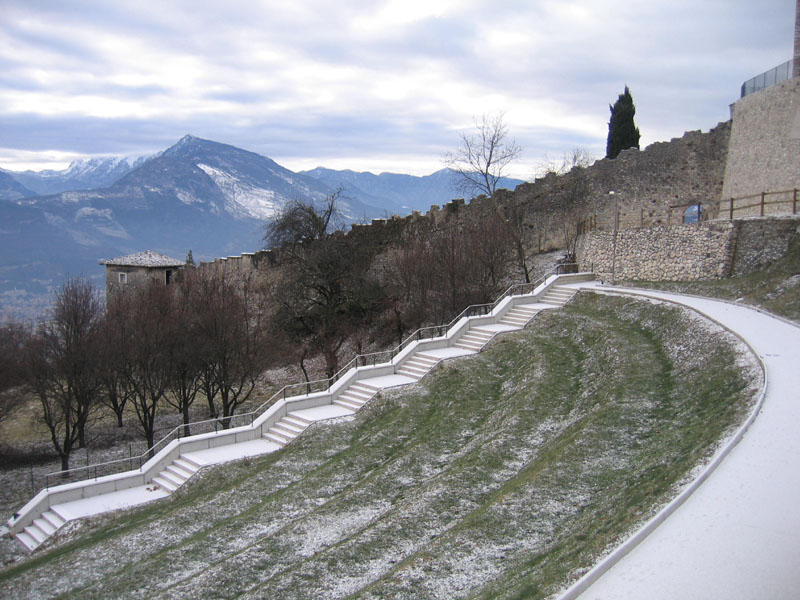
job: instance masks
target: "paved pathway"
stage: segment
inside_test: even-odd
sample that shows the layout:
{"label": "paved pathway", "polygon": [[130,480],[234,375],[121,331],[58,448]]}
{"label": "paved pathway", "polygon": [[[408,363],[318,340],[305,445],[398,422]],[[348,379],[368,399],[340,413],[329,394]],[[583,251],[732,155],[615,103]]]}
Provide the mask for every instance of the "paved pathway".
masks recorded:
{"label": "paved pathway", "polygon": [[[573,589],[564,597],[584,600],[669,599],[783,600],[800,597],[800,328],[749,308],[719,301],[648,291],[647,296],[683,303],[706,314],[742,336],[763,359],[767,367],[767,393],[760,413],[740,441],[700,487],[645,539],[580,595]],[[593,282],[578,287],[612,290]]]}

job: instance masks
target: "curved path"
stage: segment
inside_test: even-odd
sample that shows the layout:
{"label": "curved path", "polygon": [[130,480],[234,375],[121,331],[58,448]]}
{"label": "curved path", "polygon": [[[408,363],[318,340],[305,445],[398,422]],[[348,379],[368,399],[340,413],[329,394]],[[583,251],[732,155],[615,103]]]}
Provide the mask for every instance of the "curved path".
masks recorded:
{"label": "curved path", "polygon": [[800,327],[750,308],[720,301],[655,291],[613,288],[595,282],[564,286],[648,296],[686,305],[714,319],[745,339],[766,364],[767,389],[761,410],[740,441],[709,476],[683,503],[675,502],[677,508],[637,545],[630,540],[600,563],[561,598],[586,600],[665,599],[781,600],[800,597]]}

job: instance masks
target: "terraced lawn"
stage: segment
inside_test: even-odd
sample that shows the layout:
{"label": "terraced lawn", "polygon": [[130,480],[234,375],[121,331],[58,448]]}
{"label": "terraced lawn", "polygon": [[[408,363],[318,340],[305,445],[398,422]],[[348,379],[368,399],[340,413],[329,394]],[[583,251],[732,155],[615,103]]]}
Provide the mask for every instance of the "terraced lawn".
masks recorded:
{"label": "terraced lawn", "polygon": [[383,394],[354,417],[314,426],[281,452],[207,471],[165,501],[71,526],[35,554],[0,570],[0,596],[12,598],[64,597],[99,598],[543,598],[552,595],[590,566],[596,557],[660,506],[744,416],[755,396],[760,374],[733,339],[683,310],[653,303],[582,293],[565,309],[540,314],[526,331],[504,336],[478,356],[446,362],[419,385]]}

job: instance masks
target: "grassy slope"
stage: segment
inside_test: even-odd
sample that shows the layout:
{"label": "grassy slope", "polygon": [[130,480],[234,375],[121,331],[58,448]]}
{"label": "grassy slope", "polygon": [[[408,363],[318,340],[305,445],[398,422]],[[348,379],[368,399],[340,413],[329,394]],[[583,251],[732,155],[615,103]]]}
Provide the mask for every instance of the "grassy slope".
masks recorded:
{"label": "grassy slope", "polygon": [[315,426],[282,452],[209,471],[168,499],[127,513],[92,520],[21,563],[0,570],[0,596],[13,597],[57,596],[90,598],[127,597],[428,598],[534,598],[547,596],[591,564],[595,556],[648,515],[727,430],[742,418],[751,394],[727,339],[675,309],[626,299],[607,299],[585,294],[561,311],[541,315],[527,331],[505,336],[478,357],[448,362],[412,390],[391,392],[335,426]]}
{"label": "grassy slope", "polygon": [[800,232],[791,239],[787,253],[780,259],[763,270],[742,276],[718,280],[708,280],[696,282],[659,282],[655,283],[635,282],[634,285],[668,291],[682,292],[723,299],[741,301],[795,321],[800,322]]}

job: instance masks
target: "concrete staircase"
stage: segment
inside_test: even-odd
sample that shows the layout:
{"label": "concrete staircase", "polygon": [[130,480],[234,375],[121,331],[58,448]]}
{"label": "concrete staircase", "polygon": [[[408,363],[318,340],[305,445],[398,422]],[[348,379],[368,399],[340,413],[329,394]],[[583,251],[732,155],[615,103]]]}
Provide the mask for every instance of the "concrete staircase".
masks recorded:
{"label": "concrete staircase", "polygon": [[458,348],[469,350],[475,352],[479,352],[497,332],[483,330],[479,327],[470,329],[458,338],[453,345]]}
{"label": "concrete staircase", "polygon": [[273,425],[268,431],[263,434],[263,438],[275,443],[282,447],[284,447],[306,429],[312,422],[296,414],[289,413]]}
{"label": "concrete staircase", "polygon": [[333,401],[333,404],[341,406],[354,412],[361,408],[367,402],[379,392],[380,388],[372,386],[362,381],[357,381],[353,383]]}
{"label": "concrete staircase", "polygon": [[517,305],[508,310],[505,314],[499,321],[500,324],[521,328],[524,328],[527,324],[541,309],[539,308],[523,305]]}
{"label": "concrete staircase", "polygon": [[565,305],[577,292],[577,290],[558,286],[554,286],[547,290],[539,302],[559,307]]}
{"label": "concrete staircase", "polygon": [[[497,333],[522,329],[540,310],[563,306],[577,293],[576,289],[552,286],[528,304],[512,304],[500,315],[482,317],[463,328],[461,334],[448,340],[447,346],[435,345],[425,350],[418,348],[402,360],[394,369],[394,375],[379,374],[374,386],[362,379],[354,381],[343,390],[333,395],[332,404],[353,414],[376,395],[382,388],[409,382],[404,380],[386,385],[385,379],[400,375],[412,380],[420,380],[442,360],[446,358],[479,352]],[[66,522],[79,517],[73,514],[70,508],[56,503],[48,508],[20,531],[12,532],[28,550],[34,550]],[[151,480],[152,487],[159,490],[160,494],[171,494],[206,464],[200,456],[195,460],[184,454],[174,460]],[[305,417],[296,410],[286,414],[260,435],[262,439],[284,447],[320,417]],[[148,485],[147,492],[156,491]]]}
{"label": "concrete staircase", "polygon": [[179,457],[165,469],[152,479],[152,482],[170,493],[176,490],[199,470],[201,466],[193,461],[188,457]]}
{"label": "concrete staircase", "polygon": [[430,356],[419,352],[414,354],[401,365],[397,370],[397,374],[409,377],[418,381],[427,374],[440,360],[439,358]]}
{"label": "concrete staircase", "polygon": [[[25,527],[23,531],[16,534],[17,539],[30,551],[34,550],[68,521],[76,517],[63,510],[57,505],[51,507],[29,525]],[[188,457],[183,456],[178,458],[152,479],[152,485],[159,487],[170,494],[184,483],[202,467]]]}
{"label": "concrete staircase", "polygon": [[69,519],[59,513],[57,507],[51,507],[48,511],[44,512],[40,517],[36,519],[29,525],[25,527],[23,531],[16,534],[17,539],[30,551],[34,550],[57,530],[69,520]]}

